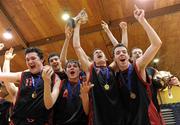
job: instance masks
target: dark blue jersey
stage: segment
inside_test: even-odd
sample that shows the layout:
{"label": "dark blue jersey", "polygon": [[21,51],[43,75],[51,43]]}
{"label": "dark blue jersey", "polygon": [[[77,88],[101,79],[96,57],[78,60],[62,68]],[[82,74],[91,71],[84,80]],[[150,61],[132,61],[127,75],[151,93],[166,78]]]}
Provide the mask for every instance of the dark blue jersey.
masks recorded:
{"label": "dark blue jersey", "polygon": [[0,125],[9,125],[9,109],[11,105],[11,103],[4,100],[5,99],[0,99]]}
{"label": "dark blue jersey", "polygon": [[[118,81],[121,86],[121,91],[120,93],[122,97],[123,106],[126,111],[126,125],[150,125],[149,119],[148,116],[148,106],[150,102],[149,103],[148,95],[146,91],[146,89],[144,85],[136,72],[136,71],[133,65],[130,66],[132,66],[132,70],[129,69],[129,68],[126,70],[121,72],[117,72],[116,75]],[[133,99],[131,96],[131,92],[132,93],[135,95]],[[128,77],[128,71],[130,75]],[[130,80],[131,82],[128,81]],[[128,85],[129,84],[131,85]]]}
{"label": "dark blue jersey", "polygon": [[[153,85],[148,76],[146,82],[145,82],[139,74],[135,65],[131,64],[130,65],[127,70],[126,70],[122,72],[118,72],[116,73],[116,77],[119,82],[121,85],[121,93],[123,101],[123,106],[126,111],[126,125],[150,125],[152,122],[157,121],[157,123],[155,123],[159,125],[162,124],[161,118],[153,101],[154,96],[153,95],[153,90],[152,92]],[[136,96],[131,96],[132,94],[132,93]],[[132,67],[131,69],[130,71],[130,67]],[[146,74],[146,77],[147,76],[149,75]]]}
{"label": "dark blue jersey", "polygon": [[21,80],[19,88],[17,97],[16,102],[13,109],[12,120],[14,125],[36,125],[44,125],[48,120],[48,110],[45,108],[44,103],[43,97],[44,87],[44,82],[42,78],[41,74],[38,74],[34,75],[29,72],[23,72],[21,78]]}
{"label": "dark blue jersey", "polygon": [[62,87],[60,87],[60,94],[56,102],[54,107],[53,108],[53,125],[87,125],[87,117],[84,112],[81,99],[79,95],[80,93],[80,81],[77,83],[73,84],[66,79],[67,80],[62,81]]}
{"label": "dark blue jersey", "polygon": [[91,77],[90,75],[90,80],[93,85],[94,83],[94,87],[91,89],[90,96],[90,105],[89,124],[92,125],[123,125],[124,123],[124,112],[122,107],[120,93],[119,95],[120,89],[118,83],[115,78],[114,73],[109,67],[105,67],[97,68],[94,66],[92,66],[92,68],[90,71]]}

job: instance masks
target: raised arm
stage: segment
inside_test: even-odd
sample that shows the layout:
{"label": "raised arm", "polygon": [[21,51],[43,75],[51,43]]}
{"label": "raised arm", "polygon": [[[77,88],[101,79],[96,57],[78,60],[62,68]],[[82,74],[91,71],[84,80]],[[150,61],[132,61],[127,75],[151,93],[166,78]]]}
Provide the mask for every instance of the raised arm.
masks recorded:
{"label": "raised arm", "polygon": [[127,23],[125,22],[120,22],[120,24],[119,25],[122,31],[122,38],[121,43],[127,47],[128,49],[128,41],[127,28]]}
{"label": "raised arm", "polygon": [[73,42],[73,46],[77,55],[79,60],[80,60],[82,67],[82,68],[86,73],[88,71],[90,66],[91,66],[92,62],[89,61],[88,57],[84,51],[81,47],[80,42],[80,32],[79,34],[80,30],[80,23],[77,23],[75,29],[74,28]]}
{"label": "raised arm", "polygon": [[5,52],[5,56],[3,68],[3,72],[10,72],[10,60],[14,58],[16,54],[13,54],[14,49],[12,48],[11,48]]}
{"label": "raised arm", "polygon": [[7,51],[6,50],[4,63],[3,67],[3,71],[5,72],[1,72],[0,75],[0,80],[5,82],[7,84],[10,82],[14,82],[12,83],[18,82],[19,84],[20,81],[22,72],[11,73],[10,70],[10,60],[14,58],[15,54],[13,54],[13,48],[9,48],[11,49]]}
{"label": "raised arm", "polygon": [[[114,36],[113,35],[109,28],[107,23],[105,21],[101,21],[101,25],[104,30],[108,36],[110,40],[114,47],[115,46],[119,43],[118,42]],[[127,28],[127,23],[125,22],[120,22],[120,24],[119,25],[122,31],[122,36],[121,43],[127,47],[128,49],[128,43]],[[116,69],[116,67],[117,67],[115,62],[113,61],[109,66],[113,68],[111,69]]]}
{"label": "raised arm", "polygon": [[[42,77],[44,81],[44,103],[46,108],[48,109],[52,108],[56,101],[59,95],[60,90],[59,89],[59,88],[61,81],[57,75],[55,73],[55,81],[54,79],[55,83],[52,85],[54,85],[53,88],[51,87],[51,86],[52,80],[51,78],[54,73],[53,69],[51,68],[53,67],[48,66],[44,66],[42,74]],[[52,91],[51,90],[51,89],[52,88]]]}
{"label": "raised arm", "polygon": [[[109,38],[113,45],[114,46],[115,46],[119,43],[113,35],[109,28],[107,23],[106,22],[102,20],[101,23],[101,25],[104,30]],[[120,22],[120,24],[119,25],[122,30],[122,38],[121,43],[125,45],[127,47],[128,47],[128,43],[127,28],[127,23],[125,22]]]}
{"label": "raised arm", "polygon": [[68,26],[66,24],[65,29],[65,38],[66,36],[65,40],[62,50],[61,49],[60,59],[63,69],[67,61],[67,52],[69,44],[69,42],[71,38],[73,29],[72,29]]}
{"label": "raised arm", "polygon": [[119,43],[118,42],[114,36],[113,35],[109,28],[108,24],[104,21],[102,19],[101,24],[101,25],[104,30],[109,38],[113,45],[114,46],[115,46]]}
{"label": "raised arm", "polygon": [[[2,43],[0,43],[0,51],[4,48],[4,44]],[[0,73],[1,71],[1,66],[0,68]]]}
{"label": "raised arm", "polygon": [[[13,59],[16,54],[13,54],[13,50],[15,49],[11,48],[7,51],[6,50],[5,57],[5,58],[3,66],[3,72],[10,72],[10,60]],[[10,82],[11,83],[6,83],[5,86],[12,99],[13,103],[15,103],[16,97],[18,91],[18,87],[16,87],[14,83]]]}
{"label": "raised arm", "polygon": [[142,26],[146,32],[150,41],[150,45],[151,44],[145,52],[141,57],[137,59],[138,68],[143,69],[149,64],[157,53],[160,48],[162,43],[159,37],[152,27],[151,26],[147,21],[144,16],[145,16],[144,10],[143,9],[139,9],[136,5],[135,8],[134,15],[135,17]]}

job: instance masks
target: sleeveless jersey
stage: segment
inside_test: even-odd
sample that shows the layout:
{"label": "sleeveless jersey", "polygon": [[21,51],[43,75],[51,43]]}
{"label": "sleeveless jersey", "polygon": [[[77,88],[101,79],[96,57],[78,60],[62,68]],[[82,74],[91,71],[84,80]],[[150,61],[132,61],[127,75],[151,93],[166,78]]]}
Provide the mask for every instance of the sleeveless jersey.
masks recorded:
{"label": "sleeveless jersey", "polygon": [[[16,102],[13,109],[12,120],[14,125],[36,125],[43,125],[48,122],[48,110],[45,108],[44,103],[43,97],[44,87],[44,82],[41,76],[41,74],[38,74],[34,75],[29,72],[23,72],[21,78],[21,80],[19,88],[17,97]],[[32,96],[35,91],[36,95]]]}
{"label": "sleeveless jersey", "polygon": [[[126,125],[160,125],[161,119],[159,114],[157,110],[154,105],[152,98],[152,89],[151,91],[152,86],[151,82],[148,78],[150,77],[147,77],[147,81],[149,82],[145,82],[142,78],[138,73],[136,66],[131,64],[132,68],[131,73],[129,69],[125,71],[116,73],[116,77],[119,82],[121,86],[121,93],[123,100],[123,106],[126,111]],[[135,94],[136,97],[134,98],[131,97],[131,92]],[[128,86],[129,83],[131,83],[131,87]],[[157,123],[153,122],[156,121],[157,121]],[[128,81],[130,80],[131,82]]]}
{"label": "sleeveless jersey", "polygon": [[117,83],[115,78],[114,73],[109,67],[105,67],[98,70],[101,70],[98,72],[96,67],[92,65],[92,67],[90,71],[90,80],[93,85],[94,83],[94,87],[91,89],[90,96],[90,108],[89,121],[89,125],[122,125],[124,124],[124,120],[123,115],[124,117],[124,112],[122,107],[120,93],[119,95],[120,89],[118,83]]}
{"label": "sleeveless jersey", "polygon": [[79,95],[80,93],[80,83],[79,85],[77,84],[73,85],[66,79],[65,79],[62,84],[62,85],[59,96],[56,102],[54,107],[53,108],[54,115],[53,116],[53,125],[87,125],[87,117],[84,112],[81,99]]}

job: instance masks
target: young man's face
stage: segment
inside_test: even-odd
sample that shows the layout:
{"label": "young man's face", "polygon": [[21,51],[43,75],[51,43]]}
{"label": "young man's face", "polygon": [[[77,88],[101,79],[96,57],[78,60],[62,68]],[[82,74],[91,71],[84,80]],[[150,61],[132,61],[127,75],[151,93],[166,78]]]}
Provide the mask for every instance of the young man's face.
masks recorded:
{"label": "young man's face", "polygon": [[26,64],[28,68],[32,74],[36,74],[42,71],[43,65],[43,60],[39,58],[36,52],[29,52],[31,53],[27,53],[25,56]]}
{"label": "young man's face", "polygon": [[141,49],[137,48],[136,48],[132,50],[132,57],[131,57],[133,61],[134,61],[143,55],[143,53]]}
{"label": "young man's face", "polygon": [[60,62],[60,58],[58,56],[54,56],[50,58],[49,59],[49,63],[51,67],[52,65],[53,70],[56,72],[57,70],[57,73],[60,69],[61,63]]}
{"label": "young man's face", "polygon": [[122,46],[121,47],[117,47],[114,51],[114,60],[118,65],[119,66],[121,67],[119,68],[123,67],[121,68],[128,67],[129,60],[129,56],[126,48]]}
{"label": "young man's face", "polygon": [[69,62],[66,67],[66,73],[69,79],[74,79],[79,78],[80,69],[77,63],[71,62]]}
{"label": "young man's face", "polygon": [[106,61],[107,60],[105,55],[103,51],[98,49],[99,50],[95,50],[93,54],[93,60],[96,64],[101,61]]}

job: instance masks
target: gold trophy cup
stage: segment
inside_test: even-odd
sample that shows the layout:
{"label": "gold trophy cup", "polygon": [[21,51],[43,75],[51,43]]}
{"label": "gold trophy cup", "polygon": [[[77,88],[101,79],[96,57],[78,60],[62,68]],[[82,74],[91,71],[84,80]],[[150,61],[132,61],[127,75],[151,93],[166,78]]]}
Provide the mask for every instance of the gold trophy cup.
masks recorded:
{"label": "gold trophy cup", "polygon": [[80,11],[77,16],[69,19],[67,25],[72,28],[76,28],[75,27],[78,21],[81,21],[81,24],[85,24],[88,20],[88,16],[85,10],[86,9],[84,9]]}

